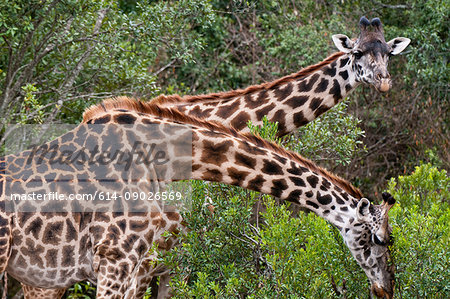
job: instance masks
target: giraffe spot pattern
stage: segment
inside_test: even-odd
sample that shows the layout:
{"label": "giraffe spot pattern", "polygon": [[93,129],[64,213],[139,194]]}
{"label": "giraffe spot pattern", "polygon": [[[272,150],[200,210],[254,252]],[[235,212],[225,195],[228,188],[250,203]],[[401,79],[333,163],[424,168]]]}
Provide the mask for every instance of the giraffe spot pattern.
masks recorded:
{"label": "giraffe spot pattern", "polygon": [[294,177],[290,176],[289,179],[293,182],[295,186],[303,187],[307,186],[306,185],[303,179],[299,177]]}
{"label": "giraffe spot pattern", "polygon": [[119,265],[119,274],[118,279],[121,281],[125,280],[127,276],[129,271],[129,267],[127,263],[125,262],[124,262]]}
{"label": "giraffe spot pattern", "polygon": [[272,103],[268,105],[255,112],[257,119],[261,119],[276,107],[277,106],[273,103]]}
{"label": "giraffe spot pattern", "polygon": [[112,245],[117,245],[119,241],[120,237],[120,232],[119,228],[115,225],[110,225],[108,228],[107,232],[108,236],[108,239],[112,241]]}
{"label": "giraffe spot pattern", "polygon": [[235,154],[235,162],[237,165],[241,165],[245,167],[251,168],[251,169],[255,168],[256,164],[256,159],[253,158],[247,155],[237,152]]}
{"label": "giraffe spot pattern", "polygon": [[263,165],[262,172],[269,175],[279,175],[283,174],[283,172],[281,167],[278,163],[265,159],[263,161],[264,164]]}
{"label": "giraffe spot pattern", "polygon": [[310,77],[306,77],[301,79],[299,84],[298,86],[298,90],[301,92],[309,92],[312,88],[320,76],[319,74],[315,73]]}
{"label": "giraffe spot pattern", "polygon": [[74,139],[74,135],[73,132],[69,132],[65,134],[60,137],[62,143],[66,143],[70,142]]}
{"label": "giraffe spot pattern", "polygon": [[294,114],[293,119],[295,126],[300,127],[307,124],[309,122],[305,117],[302,111],[301,111]]}
{"label": "giraffe spot pattern", "polygon": [[173,224],[169,227],[168,231],[171,233],[176,234],[180,233],[179,225],[175,223],[176,224]]}
{"label": "giraffe spot pattern", "polygon": [[40,173],[46,173],[48,171],[48,167],[46,163],[39,163],[36,168],[37,172]]}
{"label": "giraffe spot pattern", "polygon": [[230,122],[231,126],[235,128],[240,131],[241,130],[247,126],[247,123],[249,119],[250,121],[250,116],[247,112],[243,111],[242,111]]}
{"label": "giraffe spot pattern", "polygon": [[110,122],[111,118],[110,115],[105,115],[105,116],[95,119],[91,122],[94,124],[104,124]]}
{"label": "giraffe spot pattern", "polygon": [[101,239],[102,236],[104,231],[104,228],[98,225],[94,225],[90,227],[89,231],[92,236],[93,236],[94,240],[98,240]]}
{"label": "giraffe spot pattern", "polygon": [[325,178],[323,178],[322,181],[322,185],[325,189],[326,192],[331,186],[331,184],[329,180]]}
{"label": "giraffe spot pattern", "polygon": [[302,195],[302,190],[295,190],[291,192],[288,196],[286,200],[293,202],[298,203],[301,195]]}
{"label": "giraffe spot pattern", "polygon": [[55,222],[47,224],[47,225],[44,231],[42,241],[45,244],[49,244],[56,245],[60,244],[60,237],[62,233],[64,226],[64,222],[60,221]]}
{"label": "giraffe spot pattern", "polygon": [[280,86],[274,90],[274,95],[279,99],[284,99],[292,93],[293,89],[293,85],[292,83],[288,83],[288,84]]}
{"label": "giraffe spot pattern", "polygon": [[179,213],[175,212],[166,212],[166,215],[169,220],[173,221],[177,221],[181,220],[181,217]]}
{"label": "giraffe spot pattern", "polygon": [[316,93],[324,92],[327,88],[328,86],[328,82],[329,82],[326,78],[322,78],[320,82],[318,84],[315,90],[313,91]]}
{"label": "giraffe spot pattern", "polygon": [[311,187],[314,188],[317,186],[319,180],[318,176],[314,175],[311,175],[306,178]]}
{"label": "giraffe spot pattern", "polygon": [[331,89],[330,90],[330,94],[332,94],[336,104],[342,97],[341,92],[341,88],[339,83],[338,80],[334,79],[333,81],[333,85]]}
{"label": "giraffe spot pattern", "polygon": [[342,205],[346,204],[345,203],[343,199],[337,194],[333,191],[332,190],[332,195],[333,195],[337,203],[337,204]]}
{"label": "giraffe spot pattern", "polygon": [[335,219],[337,222],[344,223],[344,221],[341,216],[337,215],[335,218]]}
{"label": "giraffe spot pattern", "polygon": [[254,97],[250,94],[245,95],[244,99],[245,103],[245,106],[250,109],[254,109],[266,103],[268,99],[267,94],[267,90],[263,90],[263,91],[256,95],[255,98],[257,99],[253,100]]}
{"label": "giraffe spot pattern", "polygon": [[348,73],[348,71],[346,70],[339,72],[339,75],[345,80],[347,80],[349,76]]}
{"label": "giraffe spot pattern", "polygon": [[322,103],[322,99],[317,97],[314,97],[311,101],[309,107],[312,111],[316,110],[320,105]]}
{"label": "giraffe spot pattern", "polygon": [[27,238],[25,242],[25,247],[23,247],[21,251],[24,255],[28,257],[29,264],[36,265],[40,268],[44,268],[44,264],[42,258],[44,251],[45,253],[45,249],[43,246],[39,245],[35,245],[34,241],[29,238]]}
{"label": "giraffe spot pattern", "polygon": [[297,166],[299,165],[291,161],[290,166],[291,167],[286,170],[291,174],[299,176],[303,174],[305,172],[309,170],[301,166]]}
{"label": "giraffe spot pattern", "polygon": [[369,246],[364,252],[363,254],[365,259],[368,259],[370,257],[371,253],[371,250]]}
{"label": "giraffe spot pattern", "polygon": [[315,118],[316,118],[330,109],[332,107],[329,107],[324,105],[320,107],[314,112]]}
{"label": "giraffe spot pattern", "polygon": [[125,252],[130,252],[134,246],[134,245],[139,238],[140,237],[136,234],[129,234],[126,239],[122,243],[122,248],[123,248]]}
{"label": "giraffe spot pattern", "polygon": [[110,217],[106,213],[102,212],[95,212],[94,217],[94,221],[102,222],[106,222],[105,223],[110,221]]}
{"label": "giraffe spot pattern", "polygon": [[210,108],[203,110],[197,105],[190,112],[193,116],[201,118],[206,118],[210,117],[211,113],[214,109],[215,108]]}
{"label": "giraffe spot pattern", "polygon": [[318,209],[319,207],[315,202],[308,200],[306,200],[306,204],[314,208],[314,209]]}
{"label": "giraffe spot pattern", "polygon": [[223,175],[220,170],[214,169],[206,169],[202,177],[205,180],[210,180],[218,182],[223,180],[222,179]]}
{"label": "giraffe spot pattern", "polygon": [[135,120],[136,122],[136,117],[131,114],[125,113],[127,114],[120,114],[115,116],[115,122],[119,124],[134,124]]}
{"label": "giraffe spot pattern", "polygon": [[285,104],[293,108],[301,107],[303,105],[308,101],[309,97],[307,96],[293,96],[285,101],[284,104]]}
{"label": "giraffe spot pattern", "polygon": [[224,141],[219,143],[215,143],[206,139],[203,144],[204,148],[201,158],[201,161],[207,164],[211,164],[219,166],[228,160],[227,154],[229,149],[232,145],[232,141]]}
{"label": "giraffe spot pattern", "polygon": [[235,100],[229,105],[227,105],[219,106],[219,108],[216,114],[218,116],[222,118],[222,119],[226,119],[228,118],[239,108],[240,102],[239,100]]}
{"label": "giraffe spot pattern", "polygon": [[271,189],[272,195],[276,197],[280,197],[284,190],[285,190],[289,187],[288,186],[285,180],[285,179],[278,179],[272,181],[273,186]]}
{"label": "giraffe spot pattern", "polygon": [[327,205],[331,203],[332,202],[332,198],[331,195],[327,194],[322,196],[320,193],[321,192],[317,192],[317,201],[322,205]]}
{"label": "giraffe spot pattern", "polygon": [[336,75],[336,64],[337,64],[335,60],[334,62],[333,62],[329,65],[325,67],[324,66],[323,74],[333,77]]}
{"label": "giraffe spot pattern", "polygon": [[248,176],[250,172],[244,171],[240,171],[237,169],[233,167],[231,167],[227,169],[228,175],[231,177],[232,181],[231,183],[234,185],[238,185],[243,181],[244,181],[247,176]]}
{"label": "giraffe spot pattern", "polygon": [[25,233],[28,234],[32,234],[34,238],[38,239],[40,231],[41,231],[43,224],[43,222],[41,218],[35,218],[37,219],[33,220],[25,230]]}
{"label": "giraffe spot pattern", "polygon": [[286,129],[285,121],[286,113],[282,110],[278,110],[274,115],[272,119],[270,120],[273,122],[278,122],[278,129],[279,131],[284,133],[285,132],[287,128]]}
{"label": "giraffe spot pattern", "polygon": [[74,250],[74,246],[68,245],[67,245],[63,247],[62,252],[62,260],[61,265],[64,267],[72,267],[75,265]]}
{"label": "giraffe spot pattern", "polygon": [[345,58],[341,59],[340,64],[340,66],[338,67],[343,68],[346,64],[347,66],[347,64],[349,61],[350,60],[348,56],[347,58]]}
{"label": "giraffe spot pattern", "polygon": [[286,158],[281,156],[277,154],[275,154],[273,155],[274,159],[283,164],[286,164],[287,163],[287,159]]}
{"label": "giraffe spot pattern", "polygon": [[257,175],[254,179],[250,180],[247,187],[250,189],[255,190],[261,190],[261,189],[263,185],[266,181],[263,177],[262,175]]}
{"label": "giraffe spot pattern", "polygon": [[[146,230],[148,226],[148,222],[146,221],[138,221],[130,220],[129,222],[129,226],[132,231],[139,232]],[[165,226],[165,223],[164,225],[161,226]]]}
{"label": "giraffe spot pattern", "polygon": [[266,155],[266,151],[263,149],[256,147],[248,142],[246,141],[242,142],[241,141],[238,145],[238,149],[239,148],[251,155]]}

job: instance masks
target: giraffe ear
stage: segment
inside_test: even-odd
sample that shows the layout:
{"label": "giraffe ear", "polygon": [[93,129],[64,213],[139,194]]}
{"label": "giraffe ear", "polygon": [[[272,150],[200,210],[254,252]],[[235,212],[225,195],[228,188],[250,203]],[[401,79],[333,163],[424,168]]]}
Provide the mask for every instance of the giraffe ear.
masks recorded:
{"label": "giraffe ear", "polygon": [[360,219],[361,219],[369,215],[369,209],[370,203],[368,199],[366,198],[361,198],[357,205],[357,218]]}
{"label": "giraffe ear", "polygon": [[337,34],[332,36],[333,41],[339,51],[341,51],[345,53],[348,53],[352,51],[354,44],[354,42],[349,38],[345,35],[341,34]]}
{"label": "giraffe ear", "polygon": [[398,37],[391,40],[387,43],[391,48],[392,50],[390,54],[393,55],[397,55],[403,51],[409,44],[411,40],[407,38],[402,37]]}

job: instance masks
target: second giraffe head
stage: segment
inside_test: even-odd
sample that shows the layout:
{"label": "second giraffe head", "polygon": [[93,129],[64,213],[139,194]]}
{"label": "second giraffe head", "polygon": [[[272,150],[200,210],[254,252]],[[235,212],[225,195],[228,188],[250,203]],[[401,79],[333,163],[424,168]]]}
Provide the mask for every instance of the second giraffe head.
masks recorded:
{"label": "second giraffe head", "polygon": [[337,34],[332,36],[334,42],[337,48],[349,56],[347,63],[352,64],[352,69],[356,82],[360,82],[372,85],[378,90],[382,92],[388,91],[392,85],[389,73],[387,69],[389,57],[400,53],[410,44],[410,39],[402,37],[398,37],[386,42],[384,36],[382,24],[379,18],[375,18],[370,21],[365,17],[362,17],[359,22],[360,30],[360,36],[354,41],[345,35],[341,34]]}

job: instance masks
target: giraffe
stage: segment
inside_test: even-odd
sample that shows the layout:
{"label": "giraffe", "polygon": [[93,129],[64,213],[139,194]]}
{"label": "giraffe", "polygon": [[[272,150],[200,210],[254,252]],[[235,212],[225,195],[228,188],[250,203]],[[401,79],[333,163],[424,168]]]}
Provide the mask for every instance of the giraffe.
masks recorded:
{"label": "giraffe", "polygon": [[[299,72],[272,82],[250,87],[244,90],[240,90],[223,93],[180,98],[179,96],[161,96],[153,102],[168,106],[172,106],[186,113],[208,119],[216,119],[243,131],[248,130],[245,124],[246,117],[229,118],[238,110],[243,107],[255,124],[259,124],[264,114],[272,115],[271,121],[278,121],[280,127],[279,136],[283,136],[317,117],[329,109],[361,82],[371,84],[381,91],[387,91],[390,87],[386,53],[390,55],[397,55],[409,44],[410,40],[406,38],[396,38],[387,43],[384,40],[384,36],[380,20],[376,18],[370,22],[363,16],[360,21],[360,37],[354,42],[344,35],[334,35],[333,40],[341,52],[332,55],[323,61]],[[283,107],[288,108],[293,108],[293,126],[285,127],[287,121],[285,112],[278,110]],[[323,91],[318,98],[315,93],[318,89],[319,85],[323,86],[325,81],[330,81],[329,90]],[[263,104],[269,102],[267,106],[261,108],[260,99],[264,99]],[[380,74],[381,80],[374,80],[376,73]],[[335,84],[336,78],[340,86],[340,94]],[[341,64],[347,59],[347,63],[342,69]],[[336,68],[334,80],[332,75],[334,67]],[[240,116],[247,115],[243,111]],[[218,109],[220,104],[226,104]],[[366,68],[370,72],[363,72]]]}
{"label": "giraffe", "polygon": [[[139,276],[145,278],[165,272],[157,267],[153,268],[144,262],[148,259],[147,253],[155,241],[161,249],[168,250],[177,244],[176,236],[168,238],[161,236],[166,231],[174,233],[183,229],[181,215],[176,211],[163,211],[158,203],[138,202],[137,207],[149,208],[149,212],[113,212],[101,210],[76,212],[13,212],[6,209],[6,204],[11,198],[7,185],[27,193],[37,192],[58,180],[68,182],[63,188],[56,184],[54,189],[64,194],[77,192],[82,180],[86,180],[84,190],[92,192],[116,190],[122,192],[132,187],[149,191],[147,178],[159,179],[165,173],[189,167],[192,171],[188,178],[221,182],[272,195],[307,208],[325,219],[338,228],[348,248],[371,282],[371,290],[376,296],[391,298],[393,294],[393,269],[388,263],[390,256],[387,244],[390,240],[390,228],[388,222],[388,211],[396,201],[388,194],[383,195],[383,205],[374,205],[364,198],[359,190],[346,181],[317,166],[312,162],[279,146],[252,135],[240,133],[236,130],[222,125],[188,116],[175,109],[146,105],[144,114],[141,110],[142,103],[122,100],[113,109],[111,103],[97,105],[86,112],[89,116],[88,124],[80,124],[77,128],[48,143],[42,148],[45,154],[27,161],[32,154],[31,150],[1,158],[0,162],[1,204],[0,216],[3,220],[0,230],[8,232],[9,248],[1,247],[0,256],[8,261],[2,267],[11,275],[31,288],[50,288],[63,289],[78,281],[87,279],[97,283],[97,298],[139,298],[142,294],[135,294],[136,290],[141,289]],[[172,142],[187,142],[177,135],[178,129],[165,129],[164,124],[173,126],[182,124],[189,126],[191,134],[191,152],[177,152],[171,165],[152,165],[126,171],[116,164],[107,166],[106,177],[113,179],[106,182],[94,178],[99,171],[91,166],[67,165],[55,169],[49,162],[46,150],[56,145],[64,152],[77,152],[87,145],[94,147],[97,143],[102,150],[99,155],[110,147],[130,148],[129,140],[140,135],[147,144],[159,143],[163,137]],[[136,181],[129,179],[129,172],[134,172],[141,179]],[[17,207],[30,208],[30,202],[21,202]],[[158,125],[158,129],[149,131],[147,125]],[[111,136],[115,142],[107,142]],[[126,207],[132,204],[121,202]]]}
{"label": "giraffe", "polygon": [[[251,120],[255,125],[261,125],[263,116],[267,115],[272,122],[278,122],[279,130],[277,134],[280,137],[290,133],[318,117],[330,109],[359,85],[363,83],[372,85],[380,91],[385,92],[389,90],[391,83],[387,69],[389,56],[400,54],[410,43],[409,39],[401,37],[395,38],[386,43],[381,22],[377,17],[370,21],[363,16],[359,21],[360,33],[356,41],[352,41],[346,36],[341,34],[333,35],[332,39],[340,52],[335,53],[317,64],[308,67],[298,72],[267,83],[251,86],[245,89],[197,96],[189,96],[181,97],[177,95],[166,96],[162,95],[152,101],[153,103],[177,109],[189,115],[206,119],[218,121],[227,126],[232,126],[239,131],[248,132],[247,122]],[[89,120],[84,117],[85,123]],[[49,298],[55,297],[50,294]]]}
{"label": "giraffe", "polygon": [[372,85],[381,92],[387,92],[391,86],[390,74],[387,69],[389,57],[400,53],[410,44],[410,38],[398,37],[386,42],[380,18],[375,18],[370,21],[364,16],[359,21],[360,33],[355,42],[343,34],[337,34],[332,36],[334,43],[340,52],[335,53],[319,63],[306,67],[298,72],[278,79],[274,81],[227,92],[180,97],[179,95],[162,95],[151,101],[156,104],[175,108],[186,114],[193,116],[216,121],[244,132],[249,132],[247,124],[250,119],[254,125],[262,125],[262,119],[266,114],[271,122],[278,122],[278,137],[283,136],[312,121],[331,108],[344,98],[361,83]]}

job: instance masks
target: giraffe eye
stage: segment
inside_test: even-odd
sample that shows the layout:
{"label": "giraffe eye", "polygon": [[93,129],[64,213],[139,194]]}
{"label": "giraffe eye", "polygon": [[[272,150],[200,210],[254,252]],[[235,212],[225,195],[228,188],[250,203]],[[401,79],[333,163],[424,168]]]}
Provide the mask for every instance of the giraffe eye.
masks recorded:
{"label": "giraffe eye", "polygon": [[354,55],[356,59],[360,59],[363,55],[364,54],[360,51],[356,51],[355,50]]}
{"label": "giraffe eye", "polygon": [[386,243],[380,240],[376,235],[377,234],[374,234],[372,235],[373,241],[375,244],[383,246],[387,244]]}

